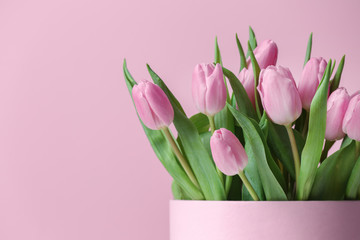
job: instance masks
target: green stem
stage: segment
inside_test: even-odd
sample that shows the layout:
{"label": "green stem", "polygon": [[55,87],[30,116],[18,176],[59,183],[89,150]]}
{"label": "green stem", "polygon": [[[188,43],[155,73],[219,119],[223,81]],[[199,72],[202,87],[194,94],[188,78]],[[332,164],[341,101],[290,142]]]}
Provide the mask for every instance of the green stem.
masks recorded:
{"label": "green stem", "polygon": [[360,155],[360,141],[356,141],[355,145],[356,143],[356,152],[358,158]]}
{"label": "green stem", "polygon": [[288,133],[291,145],[294,160],[295,168],[296,178],[296,182],[298,182],[300,170],[300,159],[297,147],[296,142],[294,135],[293,130],[291,126],[292,125],[288,125],[286,126],[285,126]]}
{"label": "green stem", "polygon": [[199,183],[198,182],[192,170],[187,161],[184,157],[180,151],[170,132],[169,128],[166,127],[162,129],[174,152],[184,170],[190,179],[196,187],[200,189]]}
{"label": "green stem", "polygon": [[326,139],[325,144],[321,157],[320,162],[322,162],[327,158],[329,150],[330,150],[333,145],[334,145],[335,141],[331,141],[327,140]]}
{"label": "green stem", "polygon": [[302,135],[306,140],[306,135],[308,130],[309,118],[309,111],[306,110],[306,116],[304,125],[302,131]]}
{"label": "green stem", "polygon": [[[213,134],[216,128],[215,129],[215,125],[214,116],[212,116],[208,115],[208,117],[210,125],[211,133]],[[216,167],[217,172],[220,178],[220,179],[224,185],[224,176],[222,172]]]}
{"label": "green stem", "polygon": [[211,133],[213,134],[215,130],[215,127],[214,116],[208,116],[209,121],[210,125]]}
{"label": "green stem", "polygon": [[248,180],[246,176],[243,171],[239,171],[239,172],[238,176],[239,175],[242,181],[250,194],[255,201],[259,201],[259,198],[254,189]]}

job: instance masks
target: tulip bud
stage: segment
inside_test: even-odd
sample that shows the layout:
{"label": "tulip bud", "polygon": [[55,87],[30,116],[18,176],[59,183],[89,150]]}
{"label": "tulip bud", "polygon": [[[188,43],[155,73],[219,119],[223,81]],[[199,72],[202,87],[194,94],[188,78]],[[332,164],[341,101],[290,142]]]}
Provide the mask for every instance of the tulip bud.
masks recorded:
{"label": "tulip bud", "polygon": [[347,109],[345,115],[343,122],[343,125],[342,125],[344,133],[345,133],[349,136],[348,137],[357,141],[360,141],[360,93],[353,96],[350,101]]}
{"label": "tulip bud", "polygon": [[215,131],[210,140],[210,145],[212,153],[213,158],[216,165],[220,171],[227,175],[232,176],[237,174],[245,168],[248,162],[248,158],[246,153],[242,145],[235,135],[230,131],[224,128],[222,128]]}
{"label": "tulip bud", "polygon": [[[272,65],[276,65],[278,53],[278,49],[276,44],[274,41],[270,40],[265,40],[259,44],[254,50],[253,52],[256,59],[259,65],[260,69],[264,69]],[[249,62],[249,68],[251,64]]]}
{"label": "tulip bud", "polygon": [[305,110],[309,110],[312,100],[321,81],[325,70],[327,65],[327,63],[322,57],[318,58],[312,57],[306,64],[303,70],[300,82],[299,83],[298,88],[302,103],[302,105]]}
{"label": "tulip bud", "polygon": [[246,92],[253,106],[255,107],[255,95],[254,78],[253,69],[250,67],[249,69],[243,68],[239,75],[239,79],[245,89]]}
{"label": "tulip bud", "polygon": [[342,125],[343,121],[350,99],[350,97],[345,88],[339,88],[333,92],[330,96],[327,103],[327,115],[326,126],[325,139],[332,141],[342,139],[345,135],[342,129]]}
{"label": "tulip bud", "polygon": [[169,126],[172,122],[174,118],[174,112],[171,104],[169,100],[166,95],[160,87],[148,81],[144,80],[138,84],[133,87],[132,92],[132,96],[139,116],[144,124],[149,128],[154,130],[158,130]]}
{"label": "tulip bud", "polygon": [[258,91],[262,101],[262,104],[267,114],[272,121],[277,124],[286,126],[290,124],[297,119],[300,115],[302,111],[301,100],[292,75],[288,68],[285,68],[281,66],[276,67],[274,66],[270,66],[260,72]]}
{"label": "tulip bud", "polygon": [[212,64],[198,64],[195,68],[192,77],[193,78],[192,85],[192,89],[193,99],[197,108],[200,112],[205,114],[209,116],[213,116],[220,111],[225,107],[227,95],[226,88],[224,81],[222,68],[220,64],[216,64],[216,67]]}

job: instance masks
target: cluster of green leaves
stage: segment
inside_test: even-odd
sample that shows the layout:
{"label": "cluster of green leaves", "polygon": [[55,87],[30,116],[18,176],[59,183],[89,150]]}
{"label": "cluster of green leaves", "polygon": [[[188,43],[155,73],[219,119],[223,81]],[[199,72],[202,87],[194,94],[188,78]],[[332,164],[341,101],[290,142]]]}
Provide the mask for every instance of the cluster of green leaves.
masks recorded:
{"label": "cluster of green leaves", "polygon": [[[255,33],[250,26],[247,57],[237,35],[236,40],[240,57],[240,72],[250,61],[253,67],[255,84],[255,109],[253,106],[243,86],[235,74],[223,66],[224,79],[226,86],[230,85],[232,93],[227,90],[227,103],[224,109],[215,116],[215,122],[216,128],[226,128],[235,134],[244,146],[250,160],[244,171],[254,189],[261,200],[332,200],[355,199],[359,197],[360,181],[360,161],[358,143],[348,138],[344,139],[342,147],[328,158],[327,154],[328,148],[323,149],[326,123],[326,107],[329,88],[331,92],[338,88],[345,60],[345,55],[341,60],[334,77],[330,79],[335,66],[330,60],[311,105],[309,117],[306,117],[306,110],[294,124],[294,133],[297,147],[301,157],[301,164],[299,182],[295,182],[295,173],[294,160],[287,131],[284,126],[277,125],[270,120],[263,109],[256,89],[260,72],[259,66],[253,52],[257,45]],[[201,187],[196,187],[183,170],[161,130],[151,130],[141,123],[155,153],[173,179],[172,190],[175,199],[190,200],[253,200],[238,176],[230,177],[217,173],[210,149],[210,142],[209,119],[203,114],[199,113],[188,118],[179,102],[160,77],[147,65],[149,73],[154,83],[161,87],[169,99],[174,109],[174,125],[178,133],[177,144],[190,165]],[[125,59],[123,67],[126,84],[130,92],[136,83],[127,68]],[[215,40],[215,63],[223,64],[217,39]],[[305,59],[305,64],[310,59],[312,46],[312,33],[309,38]],[[332,147],[331,143],[325,146]]]}

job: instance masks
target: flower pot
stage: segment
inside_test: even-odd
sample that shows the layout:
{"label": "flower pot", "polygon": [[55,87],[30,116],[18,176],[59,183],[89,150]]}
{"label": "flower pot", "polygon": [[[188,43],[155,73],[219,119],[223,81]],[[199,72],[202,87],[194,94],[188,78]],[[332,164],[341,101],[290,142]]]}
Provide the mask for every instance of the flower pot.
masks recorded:
{"label": "flower pot", "polygon": [[305,240],[353,240],[360,239],[360,201],[290,201],[286,202],[270,201],[255,202],[249,201],[188,201],[172,200],[170,203],[170,240],[258,240],[263,239],[270,240],[274,239]]}

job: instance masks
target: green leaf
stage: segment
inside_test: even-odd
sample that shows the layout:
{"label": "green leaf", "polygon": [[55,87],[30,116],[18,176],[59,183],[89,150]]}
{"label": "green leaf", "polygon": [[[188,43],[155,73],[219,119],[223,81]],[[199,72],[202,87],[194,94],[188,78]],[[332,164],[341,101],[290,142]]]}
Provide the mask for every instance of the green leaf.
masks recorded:
{"label": "green leaf", "polygon": [[[272,172],[267,162],[265,149],[263,144],[262,139],[252,121],[244,115],[228,104],[228,107],[242,128],[244,133],[245,139],[245,150],[247,147],[247,151],[249,158],[249,165],[252,160],[256,163],[258,174],[259,174],[266,198],[266,200],[287,200],[286,195],[281,186]],[[257,192],[258,196],[260,194]],[[246,174],[246,168],[245,171]]]}
{"label": "green leaf", "polygon": [[257,89],[259,78],[260,72],[260,68],[256,59],[254,55],[253,50],[251,46],[250,42],[248,42],[249,53],[251,60],[253,70],[254,74],[254,91],[256,111],[259,119],[261,118],[261,109],[260,104],[261,104],[259,96]]}
{"label": "green leaf", "polygon": [[273,158],[269,148],[267,144],[266,135],[268,131],[269,126],[269,122],[267,119],[266,113],[264,113],[262,118],[260,121],[259,126],[254,119],[250,119],[252,122],[258,133],[261,138],[263,146],[264,146],[266,157],[267,162],[272,172],[280,184],[284,191],[286,191],[287,186],[284,178],[278,166],[275,162]]}
{"label": "green leaf", "polygon": [[210,127],[209,120],[207,116],[205,114],[201,113],[198,113],[190,117],[191,122],[193,123],[198,131],[199,135],[200,134],[204,132],[208,132]]}
{"label": "green leaf", "polygon": [[336,60],[335,61],[334,59],[333,64],[331,68],[330,75],[331,78],[333,72],[336,65]]}
{"label": "green leaf", "polygon": [[341,147],[339,148],[343,148],[350,144],[352,141],[353,140],[346,135],[343,139],[342,144],[341,142]]}
{"label": "green leaf", "polygon": [[173,181],[171,186],[174,199],[177,200],[190,200],[192,199],[188,196],[186,194],[181,188],[179,184],[176,183],[176,181]]}
{"label": "green leaf", "polygon": [[222,65],[222,60],[220,50],[218,45],[218,41],[216,36],[215,41],[215,63],[218,63]]}
{"label": "green leaf", "polygon": [[232,181],[231,186],[229,190],[228,196],[227,200],[240,200],[242,199],[241,196],[242,182],[239,176],[237,175],[236,175],[232,177]]}
{"label": "green leaf", "polygon": [[360,158],[359,156],[354,167],[351,173],[349,180],[347,184],[346,191],[346,199],[350,199],[355,200],[357,196],[360,186]]}
{"label": "green leaf", "polygon": [[339,86],[341,78],[342,72],[344,67],[345,59],[345,55],[344,55],[341,60],[338,67],[335,75],[331,82],[330,93],[331,93],[336,90]]}
{"label": "green leaf", "polygon": [[312,46],[312,39],[313,33],[311,33],[309,37],[309,40],[308,41],[306,53],[304,65],[304,67],[309,60],[311,56]]}
{"label": "green leaf", "polygon": [[245,115],[252,118],[257,119],[258,119],[250,100],[243,86],[237,77],[229,70],[223,67],[223,72],[224,74],[227,78],[228,79],[234,94],[239,111]]}
{"label": "green leaf", "polygon": [[[250,25],[249,27],[249,42],[252,50],[256,48],[257,46],[257,42],[255,34],[252,28],[251,27]],[[248,50],[248,57],[250,53],[250,47]]]}
{"label": "green leaf", "polygon": [[[153,130],[146,127],[139,117],[139,119],[147,137],[156,155],[166,169],[172,177],[186,193],[189,196],[193,199],[197,199],[199,200],[204,199],[203,195],[196,186],[192,183],[179,163],[175,155],[174,154],[170,145],[163,134],[161,130]],[[127,67],[125,59],[123,67],[125,79],[130,95],[133,87],[136,83],[129,72]]]}
{"label": "green leaf", "polygon": [[239,74],[243,68],[247,68],[247,63],[245,55],[241,44],[237,34],[236,33],[236,38],[237,46],[239,51],[240,59],[240,67]]}
{"label": "green leaf", "polygon": [[161,87],[170,100],[174,110],[174,120],[173,122],[177,131],[183,147],[185,151],[184,155],[186,156],[193,171],[199,183],[206,200],[224,200],[226,199],[224,187],[217,173],[211,157],[202,143],[198,132],[195,126],[179,108],[176,103],[178,102],[174,96],[156,73],[148,66],[149,73],[155,84]]}
{"label": "green leaf", "polygon": [[[222,128],[226,128],[232,132],[234,132],[234,120],[231,113],[230,113],[226,107],[220,111],[220,112],[216,114],[214,118],[215,124],[216,129]],[[218,43],[216,36],[215,43],[215,63],[218,63],[222,65],[222,60]],[[226,88],[227,96],[227,102],[229,103],[231,102],[225,77],[224,75],[224,80]]]}
{"label": "green leaf", "polygon": [[315,179],[317,169],[321,156],[325,135],[326,123],[327,101],[329,85],[331,63],[330,59],[326,68],[325,73],[316,93],[313,99],[310,107],[309,128],[308,134],[304,148],[302,152],[301,159],[301,163],[299,180],[297,183],[297,198],[300,200],[305,200],[308,198]]}
{"label": "green leaf", "polygon": [[356,154],[355,142],[354,141],[345,148],[339,150],[326,159],[324,161],[317,170],[316,177],[314,183],[309,199],[314,200],[343,200],[346,190],[346,186],[352,171],[357,159]]}
{"label": "green leaf", "polygon": [[[271,150],[275,157],[281,161],[285,168],[290,174],[293,179],[295,179],[295,170],[293,156],[291,148],[291,145],[287,131],[285,127],[271,122],[269,122],[269,129],[268,144]],[[299,132],[293,129],[299,153],[301,153],[305,143],[305,141]]]}

